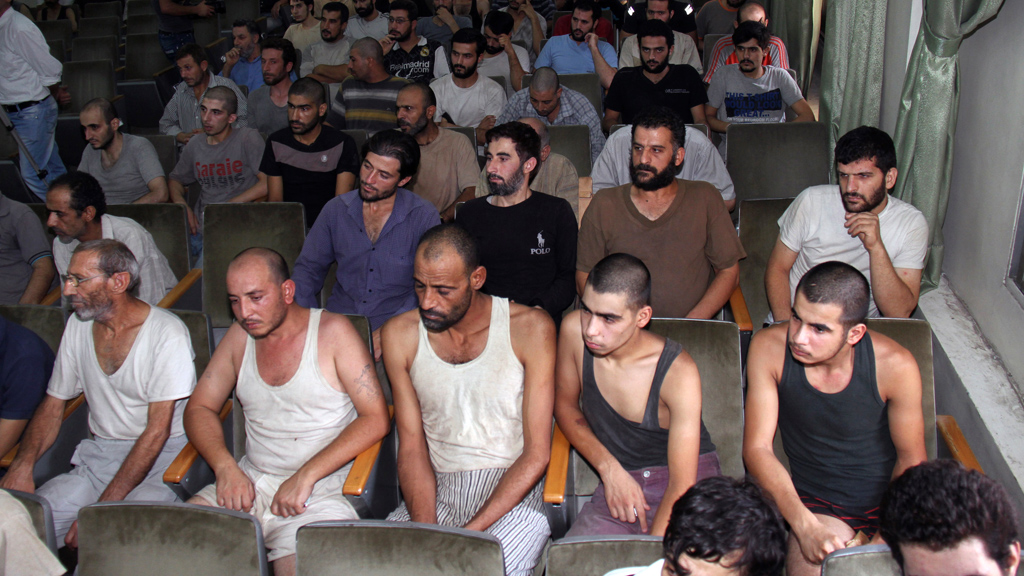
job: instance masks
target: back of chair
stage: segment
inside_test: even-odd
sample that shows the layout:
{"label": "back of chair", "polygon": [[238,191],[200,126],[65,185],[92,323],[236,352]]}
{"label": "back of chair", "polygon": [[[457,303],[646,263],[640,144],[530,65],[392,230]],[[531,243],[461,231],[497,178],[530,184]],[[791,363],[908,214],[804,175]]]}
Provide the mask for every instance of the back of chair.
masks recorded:
{"label": "back of chair", "polygon": [[151,4],[149,0],[127,0],[126,7],[126,16],[129,18],[140,15],[146,15],[155,14]]}
{"label": "back of chair", "polygon": [[[603,115],[603,89],[601,86],[599,78],[596,73],[588,73],[584,74],[559,74],[559,82],[560,86],[569,88],[578,92],[585,96],[594,107],[599,117]],[[527,88],[532,80],[532,74],[524,75],[522,84],[523,88]]]}
{"label": "back of chair", "polygon": [[346,129],[341,131],[351,137],[352,137],[356,145],[356,153],[361,156],[361,151],[363,146],[370,136],[366,130],[358,129]]}
{"label": "back of chair", "polygon": [[884,545],[866,545],[835,551],[827,556],[822,565],[821,576],[902,576],[902,571],[897,562],[893,559],[889,546]]}
{"label": "back of chair", "polygon": [[38,495],[14,490],[5,490],[9,494],[23,505],[28,513],[38,536],[55,555],[57,552],[56,539],[51,506],[46,499]]}
{"label": "back of chair", "polygon": [[259,18],[260,14],[260,5],[259,0],[225,0],[226,12],[222,21],[232,23],[241,19],[255,20]]}
{"label": "back of chair", "polygon": [[209,318],[205,313],[197,311],[172,309],[171,311],[183,321],[188,329],[195,357],[194,361],[197,378],[201,376],[209,363],[214,349],[212,328]]}
{"label": "back of chair", "polygon": [[121,22],[119,17],[115,16],[108,16],[104,17],[90,17],[81,19],[79,23],[77,38],[96,37],[105,37],[119,38],[121,30]]}
{"label": "back of chair", "polygon": [[829,161],[828,128],[820,122],[801,123],[729,124],[728,137],[727,169],[733,181],[738,201],[756,198],[792,198],[809,186],[829,183],[831,168]]}
{"label": "back of chair", "polygon": [[65,319],[64,312],[60,307],[33,305],[0,305],[0,315],[9,321],[20,325],[32,331],[47,343],[55,354],[59,347],[65,326]]}
{"label": "back of chair", "polygon": [[196,18],[192,20],[195,38],[197,43],[204,47],[220,38],[220,30],[217,16],[216,15],[206,18]]}
{"label": "back of chair", "polygon": [[933,360],[933,341],[930,325],[927,321],[914,319],[877,318],[868,320],[867,324],[868,328],[895,340],[913,355],[918,365],[922,382],[922,405],[927,455],[929,460],[937,458],[936,431],[935,425],[936,419]]}
{"label": "back of chair", "polygon": [[489,76],[490,79],[498,83],[501,87],[504,92],[508,93],[508,81],[505,76]]}
{"label": "back of chair", "polygon": [[84,16],[90,18],[107,17],[111,16],[116,17],[120,21],[123,14],[123,7],[120,1],[111,1],[109,2],[91,2],[85,5],[85,12]]}
{"label": "back of chair", "polygon": [[125,101],[132,103],[127,107],[122,119],[127,126],[129,132],[138,134],[144,129],[154,131],[158,128],[160,119],[164,110],[164,106],[154,81],[151,77],[146,79],[118,82],[118,89],[125,97]]}
{"label": "back of chair", "polygon": [[62,83],[67,86],[71,96],[71,104],[61,113],[77,115],[88,101],[100,97],[112,100],[117,94],[113,65],[111,60],[99,60],[83,61],[77,60],[66,62],[63,67],[62,78]]}
{"label": "back of chair", "polygon": [[117,38],[113,36],[95,36],[93,37],[80,37],[75,39],[72,44],[72,57],[73,61],[105,60],[109,62],[118,62],[119,56],[119,43]]}
{"label": "back of chair", "polygon": [[702,62],[705,73],[712,64],[711,59],[713,55],[715,44],[722,38],[728,36],[723,34],[708,34],[704,37],[703,60]]}
{"label": "back of chair", "polygon": [[203,310],[210,315],[212,325],[216,328],[229,327],[233,319],[227,299],[226,278],[228,264],[242,250],[257,246],[271,248],[282,254],[291,270],[300,252],[305,238],[305,224],[303,208],[300,203],[227,203],[207,205],[204,210],[204,223]]}
{"label": "back of chair", "polygon": [[567,157],[576,169],[579,177],[590,177],[592,165],[591,158],[590,131],[588,126],[580,125],[552,125],[547,127],[550,137],[551,152]]}
{"label": "back of chair", "polygon": [[[0,161],[0,188],[5,196],[19,202],[26,203],[40,202],[40,198],[29,190],[22,179],[20,170],[16,161],[4,159]],[[15,145],[13,139],[9,137],[9,133],[0,126],[0,158],[8,158],[11,154],[4,154],[9,150],[8,145]]]}
{"label": "back of chair", "polygon": [[476,133],[475,128],[471,127],[449,127],[444,129],[446,129],[461,133],[467,137],[474,146],[476,145]]}
{"label": "back of chair", "polygon": [[167,259],[172,271],[179,281],[190,271],[187,214],[185,206],[171,203],[161,203],[159,204],[111,204],[106,209],[111,215],[130,218],[139,224],[152,235],[156,246]]}
{"label": "back of chair", "polygon": [[78,513],[79,536],[78,573],[82,576],[108,576],[145,574],[149,576],[212,576],[243,575],[264,576],[268,574],[262,531],[258,520],[249,514],[188,504],[105,502],[85,507]]}
{"label": "back of chair", "polygon": [[159,28],[159,20],[156,14],[151,12],[132,14],[130,10],[126,23],[126,34],[156,34]]}
{"label": "back of chair", "polygon": [[[125,80],[151,80],[154,74],[160,71],[168,66],[168,62],[160,45],[155,29],[148,32],[136,33],[132,27],[134,20],[129,18],[129,32],[125,37],[126,50],[125,73]],[[140,24],[139,28],[145,27]]]}
{"label": "back of chair", "polygon": [[459,574],[478,576],[505,576],[501,545],[495,537],[487,533],[456,528],[408,522],[367,521],[318,522],[300,528],[297,535],[297,575],[302,576],[319,576],[329,574],[348,574],[364,576],[388,576],[399,574],[422,576],[437,576]]}
{"label": "back of chair", "polygon": [[64,40],[58,39],[53,40],[47,40],[47,46],[48,46],[50,55],[57,59],[63,64],[68,59],[67,48],[70,45],[65,44]]}
{"label": "back of chair", "polygon": [[154,147],[165,174],[169,175],[176,165],[178,158],[178,150],[176,140],[174,136],[162,134],[142,134]]}
{"label": "back of chair", "polygon": [[65,48],[71,45],[73,33],[71,20],[53,20],[39,21],[35,23],[47,41],[60,40],[64,42]]}
{"label": "back of chair", "polygon": [[778,220],[792,202],[792,198],[745,200],[740,202],[738,211],[740,240],[747,254],[746,258],[740,261],[740,285],[755,331],[760,329],[770,310],[764,282],[766,266],[779,234]]}
{"label": "back of chair", "polygon": [[555,541],[547,551],[546,576],[602,576],[613,569],[635,566],[646,566],[663,557],[662,537],[653,536],[590,536],[586,537],[570,537]]}

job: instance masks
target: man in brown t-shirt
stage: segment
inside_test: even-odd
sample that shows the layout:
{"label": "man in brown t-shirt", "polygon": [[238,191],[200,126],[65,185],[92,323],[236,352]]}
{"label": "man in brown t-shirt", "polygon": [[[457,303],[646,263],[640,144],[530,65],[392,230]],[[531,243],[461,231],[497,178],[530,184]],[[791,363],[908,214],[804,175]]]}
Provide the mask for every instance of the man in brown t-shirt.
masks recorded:
{"label": "man in brown t-shirt", "polygon": [[453,220],[455,204],[474,198],[479,167],[474,144],[462,134],[449,130],[442,130],[432,121],[437,106],[434,94],[427,84],[413,83],[402,88],[396,97],[398,129],[413,136],[419,145],[421,157],[417,173],[406,187],[437,207],[443,221]]}
{"label": "man in brown t-shirt", "polygon": [[592,267],[605,256],[618,252],[627,253],[642,259],[652,276],[652,307],[658,317],[712,318],[725,304],[739,282],[738,261],[746,256],[720,194],[711,184],[674,178],[684,159],[685,124],[673,111],[658,107],[644,113],[634,121],[630,171],[632,183],[602,191],[594,197],[582,220],[578,241],[576,282],[580,294]]}

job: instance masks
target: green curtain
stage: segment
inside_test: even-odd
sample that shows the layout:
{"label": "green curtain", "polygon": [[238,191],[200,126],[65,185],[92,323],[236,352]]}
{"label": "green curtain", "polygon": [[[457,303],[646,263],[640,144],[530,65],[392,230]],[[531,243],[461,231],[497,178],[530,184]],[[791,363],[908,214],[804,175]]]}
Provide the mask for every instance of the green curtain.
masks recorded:
{"label": "green curtain", "polygon": [[953,140],[956,128],[960,87],[958,50],[963,37],[971,33],[998,13],[1004,0],[925,0],[923,18],[906,74],[898,113],[895,137],[900,176],[894,194],[922,211],[930,226],[930,250],[922,281],[922,291],[933,289],[939,284],[943,254],[942,230],[948,199],[953,157]]}
{"label": "green curtain", "polygon": [[[769,27],[773,34],[781,38],[786,46],[791,67],[796,71],[798,81],[804,94],[808,92],[817,51],[821,24],[822,0],[774,0],[767,5],[769,13]],[[845,2],[850,0],[833,0],[829,3]]]}
{"label": "green curtain", "polygon": [[[826,5],[826,29],[821,83],[820,120],[829,127],[829,143],[830,167],[836,141],[846,132],[863,125],[879,126],[885,43],[886,3],[875,0],[833,0]],[[830,173],[834,183],[835,174]]]}

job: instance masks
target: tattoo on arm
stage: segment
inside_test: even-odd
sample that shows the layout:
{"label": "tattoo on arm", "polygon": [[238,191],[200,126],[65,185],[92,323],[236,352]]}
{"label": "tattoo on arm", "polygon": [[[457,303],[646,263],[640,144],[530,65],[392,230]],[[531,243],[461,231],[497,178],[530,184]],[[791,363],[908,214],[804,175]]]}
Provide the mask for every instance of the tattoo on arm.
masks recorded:
{"label": "tattoo on arm", "polygon": [[380,394],[380,387],[373,385],[374,378],[376,371],[373,363],[367,363],[356,380],[357,393],[365,394],[371,399],[376,399]]}

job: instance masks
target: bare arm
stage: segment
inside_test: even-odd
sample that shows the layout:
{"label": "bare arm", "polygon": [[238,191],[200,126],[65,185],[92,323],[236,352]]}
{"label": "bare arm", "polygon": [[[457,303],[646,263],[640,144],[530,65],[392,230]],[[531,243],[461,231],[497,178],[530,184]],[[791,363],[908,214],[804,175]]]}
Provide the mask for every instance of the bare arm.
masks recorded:
{"label": "bare arm", "polygon": [[440,214],[442,222],[449,222],[454,220],[456,206],[461,202],[467,202],[475,198],[476,190],[476,186],[469,186],[462,191],[462,193]]}
{"label": "bare arm", "polygon": [[583,293],[589,274],[590,273],[582,272],[578,270],[576,272],[576,283],[577,293],[581,298]]}
{"label": "bare arm", "polygon": [[897,461],[892,473],[892,479],[899,477],[905,470],[926,460],[927,456],[924,439],[924,430],[922,404],[922,388],[919,368],[912,354],[894,342],[888,342],[873,332],[872,336],[878,343],[875,348],[880,395],[886,402],[890,433],[897,455]]}
{"label": "bare arm", "polygon": [[265,199],[268,195],[268,176],[260,171],[257,175],[259,181],[248,189],[236,196],[227,201],[233,203],[255,202]]}
{"label": "bare arm", "polygon": [[690,108],[693,119],[693,123],[698,124],[702,124],[707,125],[707,122],[705,112],[705,105],[699,104]]}
{"label": "bare arm", "polygon": [[350,172],[343,172],[337,175],[336,184],[336,196],[352,191],[355,187],[356,183],[356,175]]}
{"label": "bare arm", "polygon": [[268,196],[267,199],[270,202],[283,202],[283,178],[279,176],[268,176],[267,183]]}
{"label": "bare arm", "polygon": [[191,206],[187,204],[186,192],[182,183],[172,178],[169,182],[168,187],[169,196],[172,203],[180,204],[186,207],[187,220],[190,234],[194,235],[198,233],[198,221]]}
{"label": "bare arm", "polygon": [[[49,256],[37,258],[32,264],[32,272],[28,282],[19,300],[18,304],[39,304],[51,287],[55,273],[53,258]],[[6,451],[0,451],[0,455],[6,453]]]}
{"label": "bare arm", "polygon": [[801,99],[792,105],[793,110],[797,113],[797,117],[792,122],[812,122],[816,121],[813,111],[805,99]]}
{"label": "bare arm", "polygon": [[169,194],[167,179],[161,175],[150,180],[147,185],[149,192],[139,198],[133,202],[134,204],[161,203],[168,202]]}
{"label": "bare arm", "polygon": [[798,254],[783,243],[778,238],[767,263],[764,282],[770,308],[774,321],[778,322],[788,320],[791,316],[791,289],[789,276]]}
{"label": "bare arm", "polygon": [[718,108],[714,107],[709,104],[704,104],[704,112],[707,125],[712,131],[720,133],[726,133],[729,123],[721,120],[717,118]]}
{"label": "bare arm", "polygon": [[620,123],[621,112],[606,108],[604,117],[602,119],[602,129],[609,133],[613,126]]}
{"label": "bare arm", "polygon": [[729,300],[739,283],[739,262],[725,269],[715,271],[715,276],[702,297],[698,302],[687,314],[687,318],[709,319],[716,315]]}
{"label": "bare arm", "polygon": [[594,33],[589,33],[586,38],[595,66],[595,71],[599,78],[602,88],[606,90],[609,88],[616,73],[617,69],[609,64],[602,55],[599,48],[599,36]]}
{"label": "bare arm", "polygon": [[62,421],[66,401],[54,397],[47,394],[34,413],[29,423],[17,455],[7,473],[0,481],[0,488],[11,489],[34,493],[34,487],[33,473],[35,464],[43,453],[52,446],[57,437]]}
{"label": "bare arm", "polygon": [[115,475],[101,495],[99,501],[121,501],[145,479],[162,450],[170,435],[176,400],[149,403],[146,428],[137,440]]}
{"label": "bare arm", "polygon": [[417,344],[417,333],[414,319],[410,318],[410,312],[389,320],[382,328],[382,345],[388,352],[383,358],[392,389],[395,412],[395,424],[399,439],[398,458],[398,475],[403,497],[412,521],[436,524],[436,478],[431,464],[422,421],[422,415],[418,398],[411,382],[409,371]]}
{"label": "bare arm", "polygon": [[500,44],[501,42],[508,59],[510,74],[510,81],[514,90],[518,91],[522,89],[522,81],[525,74],[525,71],[514,49],[515,46],[508,35],[500,35],[499,40]]}
{"label": "bare arm", "polygon": [[313,77],[319,81],[329,83],[337,83],[342,81],[349,75],[348,64],[331,65],[321,64],[314,67],[312,74],[308,77]]}
{"label": "bare arm", "polygon": [[895,269],[880,236],[878,215],[868,212],[847,215],[845,225],[851,237],[859,238],[869,254],[872,296],[881,314],[887,317],[909,317],[918,303],[922,270],[908,269]]}
{"label": "bare arm", "polygon": [[3,455],[10,451],[18,442],[29,421],[25,419],[13,420],[15,419],[0,419],[0,455]]}
{"label": "bare arm", "polygon": [[555,328],[550,316],[541,309],[523,307],[517,312],[518,305],[510,305],[514,307],[511,315],[513,348],[524,367],[523,414],[523,452],[506,472],[490,496],[464,528],[473,530],[485,530],[520,503],[544,474],[550,457],[554,394],[555,340]]}

